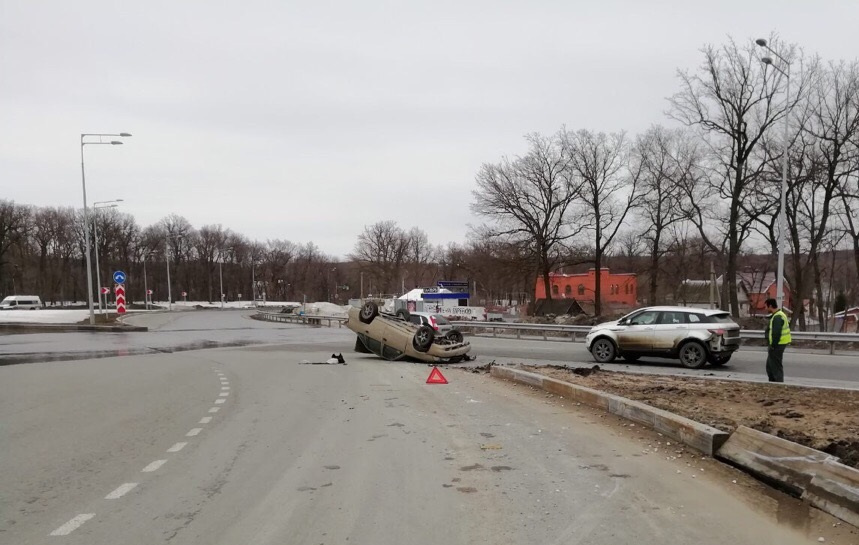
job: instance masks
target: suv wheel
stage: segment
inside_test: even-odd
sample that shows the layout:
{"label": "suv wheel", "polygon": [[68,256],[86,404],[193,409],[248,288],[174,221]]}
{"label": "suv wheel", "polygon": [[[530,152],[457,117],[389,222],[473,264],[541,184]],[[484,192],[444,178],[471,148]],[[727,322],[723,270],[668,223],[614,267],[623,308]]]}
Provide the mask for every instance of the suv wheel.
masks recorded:
{"label": "suv wheel", "polygon": [[678,355],[681,363],[684,367],[692,369],[698,369],[704,366],[707,361],[707,352],[704,346],[699,343],[694,341],[690,341],[683,345],[680,350]]}
{"label": "suv wheel", "polygon": [[375,317],[379,314],[378,306],[375,302],[371,301],[367,301],[361,308],[359,315],[359,320],[363,323],[368,324],[372,322]]}
{"label": "suv wheel", "polygon": [[616,357],[616,349],[614,343],[610,340],[606,338],[600,338],[595,341],[591,347],[591,352],[595,360],[600,363],[611,363]]}
{"label": "suv wheel", "polygon": [[450,340],[456,343],[462,343],[464,340],[463,334],[457,330],[450,330],[445,336]]}
{"label": "suv wheel", "polygon": [[413,345],[416,350],[420,352],[427,352],[432,345],[434,340],[434,330],[430,327],[422,324],[418,329],[413,338]]}

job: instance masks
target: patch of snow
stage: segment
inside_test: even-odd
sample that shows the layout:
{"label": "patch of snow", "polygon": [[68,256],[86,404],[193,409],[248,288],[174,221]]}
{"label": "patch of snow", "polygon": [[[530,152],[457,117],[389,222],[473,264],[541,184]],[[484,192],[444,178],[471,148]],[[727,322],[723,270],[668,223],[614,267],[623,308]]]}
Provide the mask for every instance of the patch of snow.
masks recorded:
{"label": "patch of snow", "polygon": [[70,324],[77,323],[88,318],[90,312],[86,309],[80,310],[48,310],[43,309],[39,310],[26,310],[0,311],[0,323],[41,323]]}

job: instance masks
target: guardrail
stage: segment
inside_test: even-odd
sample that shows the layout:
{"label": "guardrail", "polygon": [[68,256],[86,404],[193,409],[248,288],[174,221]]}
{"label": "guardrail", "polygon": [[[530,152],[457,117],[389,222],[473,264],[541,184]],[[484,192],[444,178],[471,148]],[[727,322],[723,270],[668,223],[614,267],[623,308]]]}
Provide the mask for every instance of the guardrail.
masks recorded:
{"label": "guardrail", "polygon": [[308,325],[314,325],[321,326],[325,321],[328,327],[333,327],[333,323],[337,322],[339,328],[348,319],[344,317],[338,317],[315,315],[301,315],[282,313],[271,313],[259,312],[252,317],[259,320],[286,323],[296,323]]}
{"label": "guardrail", "polygon": [[[499,330],[514,330],[517,339],[522,339],[522,332],[535,332],[545,340],[549,340],[549,333],[555,333],[552,338],[566,337],[568,333],[572,342],[583,342],[586,335],[591,330],[591,326],[498,322],[467,321],[451,321],[453,325],[460,329],[488,329],[492,331],[492,336],[497,338]],[[816,341],[829,343],[829,352],[833,354],[836,343],[859,342],[859,334],[853,333],[815,332],[791,331],[791,335],[794,341]],[[740,337],[744,339],[764,339],[764,330],[741,330]]]}

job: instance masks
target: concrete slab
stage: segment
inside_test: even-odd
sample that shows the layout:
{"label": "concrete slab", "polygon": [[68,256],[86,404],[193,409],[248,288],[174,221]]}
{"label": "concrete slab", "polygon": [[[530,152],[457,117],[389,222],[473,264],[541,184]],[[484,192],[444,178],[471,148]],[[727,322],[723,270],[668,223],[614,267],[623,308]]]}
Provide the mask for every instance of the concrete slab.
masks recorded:
{"label": "concrete slab", "polygon": [[831,460],[826,460],[818,469],[805,491],[802,497],[816,507],[853,525],[859,527],[859,470]]}
{"label": "concrete slab", "polygon": [[655,429],[665,435],[712,456],[727,438],[728,434],[717,429],[669,412],[633,400],[555,379],[538,374],[506,367],[494,366],[490,368],[491,375],[538,387],[544,390],[611,413]]}
{"label": "concrete slab", "polygon": [[717,457],[730,462],[766,480],[771,481],[797,496],[801,496],[826,461],[839,462],[839,459],[826,453],[744,426],[739,426],[717,452]]}

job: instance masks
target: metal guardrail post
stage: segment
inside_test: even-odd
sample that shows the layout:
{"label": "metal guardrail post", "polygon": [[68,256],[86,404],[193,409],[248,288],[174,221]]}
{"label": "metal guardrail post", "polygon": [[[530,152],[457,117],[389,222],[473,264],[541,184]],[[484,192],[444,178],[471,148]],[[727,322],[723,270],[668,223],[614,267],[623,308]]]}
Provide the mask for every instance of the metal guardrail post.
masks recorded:
{"label": "metal guardrail post", "polygon": [[829,353],[830,355],[834,355],[835,353],[835,341],[830,341],[830,348]]}

